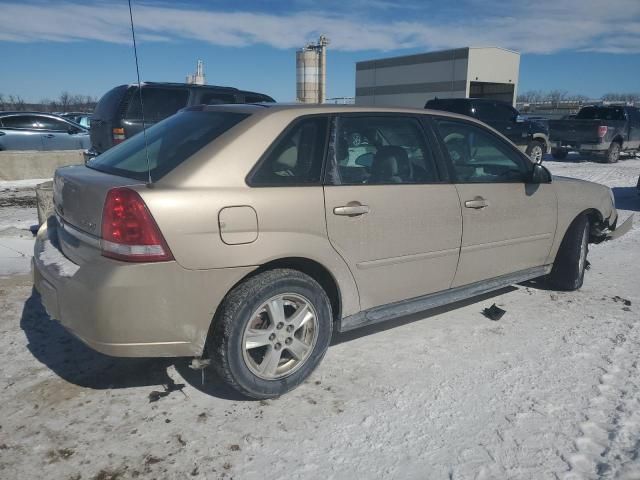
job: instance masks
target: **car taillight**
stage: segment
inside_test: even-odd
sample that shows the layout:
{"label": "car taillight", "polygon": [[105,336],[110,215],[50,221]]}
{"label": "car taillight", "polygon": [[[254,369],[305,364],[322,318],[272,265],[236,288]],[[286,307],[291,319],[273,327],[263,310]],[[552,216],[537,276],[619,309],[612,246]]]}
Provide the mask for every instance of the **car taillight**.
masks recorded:
{"label": "car taillight", "polygon": [[112,130],[113,142],[114,145],[122,142],[126,139],[125,134],[124,128],[113,128]]}
{"label": "car taillight", "polygon": [[599,138],[603,138],[606,134],[608,130],[608,127],[606,126],[599,126],[598,131],[598,136]]}
{"label": "car taillight", "polygon": [[109,190],[105,201],[102,219],[101,245],[103,256],[130,262],[149,262],[173,260],[173,256],[166,243],[162,234],[143,200],[137,192],[128,188],[119,187]]}

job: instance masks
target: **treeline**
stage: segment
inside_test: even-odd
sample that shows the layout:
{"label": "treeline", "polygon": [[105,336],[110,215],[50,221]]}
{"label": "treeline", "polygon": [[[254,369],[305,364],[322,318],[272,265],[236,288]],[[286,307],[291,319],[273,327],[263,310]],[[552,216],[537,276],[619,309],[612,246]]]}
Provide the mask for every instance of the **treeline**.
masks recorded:
{"label": "treeline", "polygon": [[97,97],[87,95],[71,94],[65,91],[61,93],[59,97],[55,99],[43,99],[36,103],[28,103],[23,98],[18,95],[5,95],[0,92],[0,111],[22,111],[57,112],[65,113],[66,112],[83,112],[92,113],[98,100]]}
{"label": "treeline", "polygon": [[[583,103],[596,100],[585,95],[577,94],[572,94],[565,90],[553,90],[546,92],[538,90],[531,90],[519,94],[517,97],[517,103],[541,103],[545,102],[553,104],[558,104],[561,102],[568,102]],[[640,102],[640,93],[608,93],[601,96],[599,100],[604,101],[610,101],[636,103]]]}

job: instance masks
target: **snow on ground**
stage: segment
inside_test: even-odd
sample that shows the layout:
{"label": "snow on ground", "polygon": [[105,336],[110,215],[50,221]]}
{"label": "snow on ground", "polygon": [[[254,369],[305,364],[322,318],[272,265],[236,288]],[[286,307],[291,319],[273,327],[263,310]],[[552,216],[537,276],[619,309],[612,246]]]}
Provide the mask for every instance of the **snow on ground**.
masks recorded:
{"label": "snow on ground", "polygon": [[[258,402],[241,399],[208,373],[203,387],[200,374],[187,368],[187,360],[117,359],[95,354],[46,317],[27,275],[0,279],[0,357],[2,361],[0,393],[0,478],[113,479],[145,478],[172,479],[355,478],[444,479],[640,479],[640,254],[640,227],[636,227],[617,241],[590,247],[591,269],[580,292],[555,292],[532,282],[446,308],[336,337],[322,365],[303,386],[279,399]],[[640,159],[609,165],[584,162],[546,162],[552,172],[601,182],[614,187],[622,218],[640,210],[640,198],[634,189],[640,170]],[[492,322],[479,313],[494,301],[508,312],[499,322]]]}
{"label": "snow on ground", "polygon": [[34,186],[47,180],[38,179],[36,180],[0,181],[0,277],[17,274],[24,274],[29,272],[34,240],[29,228],[37,223],[37,216]]}

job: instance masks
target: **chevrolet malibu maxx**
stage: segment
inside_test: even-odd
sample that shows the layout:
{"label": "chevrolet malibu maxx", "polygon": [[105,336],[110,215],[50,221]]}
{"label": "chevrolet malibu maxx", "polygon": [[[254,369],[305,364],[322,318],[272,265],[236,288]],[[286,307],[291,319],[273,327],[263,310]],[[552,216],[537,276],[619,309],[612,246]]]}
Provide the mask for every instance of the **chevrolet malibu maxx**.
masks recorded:
{"label": "chevrolet malibu maxx", "polygon": [[146,136],[139,134],[81,166],[58,168],[54,181],[54,213],[38,231],[34,259],[34,281],[48,314],[88,345],[103,354],[122,357],[195,357],[197,366],[210,365],[236,390],[252,398],[276,397],[294,388],[308,377],[324,357],[334,331],[342,332],[446,304],[544,275],[551,286],[565,291],[581,288],[589,244],[617,237],[630,229],[630,220],[619,226],[611,189],[601,185],[552,175],[540,164],[533,162],[496,131],[468,117],[439,111],[345,106],[273,105],[192,106],[147,129]]}

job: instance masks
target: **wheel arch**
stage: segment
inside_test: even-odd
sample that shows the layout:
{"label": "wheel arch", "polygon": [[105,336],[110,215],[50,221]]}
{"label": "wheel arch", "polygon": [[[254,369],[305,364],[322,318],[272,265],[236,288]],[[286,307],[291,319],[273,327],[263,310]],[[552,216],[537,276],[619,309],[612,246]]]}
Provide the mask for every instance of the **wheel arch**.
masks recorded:
{"label": "wheel arch", "polygon": [[226,298],[234,289],[249,279],[263,272],[276,269],[292,269],[303,273],[314,279],[323,289],[329,298],[331,305],[334,325],[341,318],[342,310],[342,298],[339,286],[334,276],[327,267],[316,261],[303,257],[284,257],[271,260],[261,265],[257,268],[248,273],[234,284],[228,291],[222,301],[217,306],[209,326],[202,354],[203,357],[208,357],[207,347],[210,343],[210,338],[213,333],[220,312]]}

